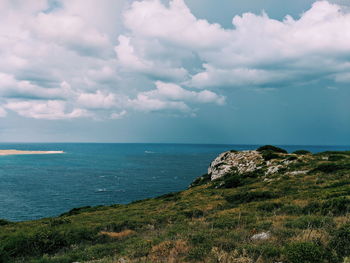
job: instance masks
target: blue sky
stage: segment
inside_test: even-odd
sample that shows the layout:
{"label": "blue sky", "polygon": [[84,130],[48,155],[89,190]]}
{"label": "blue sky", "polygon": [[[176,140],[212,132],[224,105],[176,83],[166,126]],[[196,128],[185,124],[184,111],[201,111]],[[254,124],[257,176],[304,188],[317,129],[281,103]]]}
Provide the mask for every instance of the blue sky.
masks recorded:
{"label": "blue sky", "polygon": [[346,1],[276,0],[223,0],[219,1],[207,0],[100,0],[39,0],[31,3],[6,0],[0,0],[0,130],[1,142],[146,142],[264,144],[333,144],[350,145],[350,34],[350,9]]}

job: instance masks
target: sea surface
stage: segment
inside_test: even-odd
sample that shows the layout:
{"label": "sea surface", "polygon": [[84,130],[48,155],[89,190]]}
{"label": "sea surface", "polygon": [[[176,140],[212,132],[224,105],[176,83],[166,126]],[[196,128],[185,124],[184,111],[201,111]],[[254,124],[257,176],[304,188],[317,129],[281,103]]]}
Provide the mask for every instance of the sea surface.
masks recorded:
{"label": "sea surface", "polygon": [[[39,155],[24,155],[0,156],[0,218],[15,221],[29,220],[59,215],[75,207],[117,204],[116,203],[124,204],[133,201],[158,196],[166,193],[183,190],[197,177],[205,173],[210,162],[221,152],[233,149],[238,150],[256,149],[258,145],[211,145],[189,144],[111,144],[89,143],[41,143],[25,144],[8,143],[0,145],[0,149],[35,150],[63,150],[65,154]],[[290,151],[304,149],[314,152],[319,152],[329,150],[350,150],[350,146],[280,146]]]}

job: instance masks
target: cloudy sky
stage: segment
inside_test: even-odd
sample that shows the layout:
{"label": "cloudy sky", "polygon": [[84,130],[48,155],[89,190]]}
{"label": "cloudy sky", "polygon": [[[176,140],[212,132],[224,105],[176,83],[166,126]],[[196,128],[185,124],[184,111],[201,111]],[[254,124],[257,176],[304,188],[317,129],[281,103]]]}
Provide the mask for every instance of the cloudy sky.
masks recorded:
{"label": "cloudy sky", "polygon": [[350,145],[350,11],[348,0],[326,1],[298,0],[137,0],[0,0],[0,141],[87,142],[161,142],[259,144],[335,144]]}

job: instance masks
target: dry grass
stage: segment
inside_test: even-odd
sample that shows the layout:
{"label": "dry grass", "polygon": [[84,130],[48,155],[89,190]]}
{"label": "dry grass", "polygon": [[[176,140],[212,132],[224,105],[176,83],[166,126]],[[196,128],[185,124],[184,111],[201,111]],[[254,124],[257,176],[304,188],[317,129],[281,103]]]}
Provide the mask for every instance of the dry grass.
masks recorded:
{"label": "dry grass", "polygon": [[157,263],[160,262],[177,263],[184,262],[184,258],[186,257],[189,250],[189,247],[186,241],[181,240],[178,240],[174,241],[166,241],[162,242],[159,244],[152,247],[150,254],[148,258],[151,262]]}
{"label": "dry grass", "polygon": [[98,234],[103,235],[105,235],[111,238],[120,239],[127,237],[136,233],[135,231],[131,230],[123,230],[125,231],[117,232],[110,232],[102,231]]}

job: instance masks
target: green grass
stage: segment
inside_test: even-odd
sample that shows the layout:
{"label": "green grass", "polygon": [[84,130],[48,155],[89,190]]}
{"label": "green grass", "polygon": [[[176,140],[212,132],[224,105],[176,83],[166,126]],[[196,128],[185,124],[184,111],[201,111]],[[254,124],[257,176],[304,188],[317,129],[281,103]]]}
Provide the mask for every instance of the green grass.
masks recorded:
{"label": "green grass", "polygon": [[[350,254],[350,152],[327,152],[315,155],[302,153],[288,154],[278,151],[277,155],[282,154],[281,161],[297,156],[287,169],[269,176],[267,181],[262,173],[239,175],[233,173],[215,182],[211,182],[207,174],[195,181],[189,189],[176,193],[171,193],[156,198],[138,201],[125,205],[120,205],[76,208],[58,217],[25,222],[13,223],[0,219],[0,262],[51,263],[91,262],[110,263],[118,262],[122,259],[128,262],[276,262],[290,263],[321,262],[342,263]],[[252,236],[262,232],[269,232],[271,236],[268,240],[253,240]],[[301,175],[292,171],[310,171]]]}

